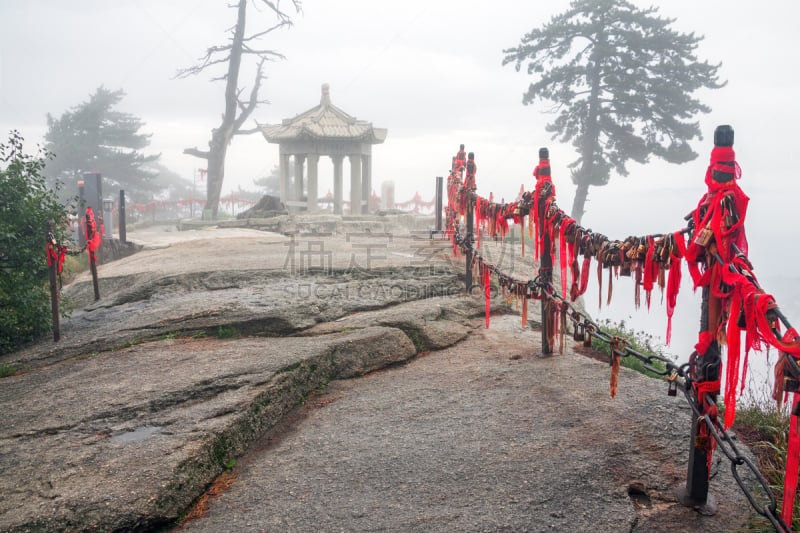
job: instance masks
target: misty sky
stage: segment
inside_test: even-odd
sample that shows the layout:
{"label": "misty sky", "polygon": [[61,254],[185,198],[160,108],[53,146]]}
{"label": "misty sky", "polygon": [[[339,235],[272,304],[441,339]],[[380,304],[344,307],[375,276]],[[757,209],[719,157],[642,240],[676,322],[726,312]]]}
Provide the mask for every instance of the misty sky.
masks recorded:
{"label": "misty sky", "polygon": [[[332,102],[354,116],[389,129],[387,142],[374,148],[373,183],[378,191],[382,180],[395,180],[397,201],[406,200],[418,190],[426,197],[433,197],[433,177],[445,174],[459,142],[476,153],[479,193],[513,199],[523,182],[529,190],[538,147],[549,145],[559,204],[569,212],[574,191],[566,167],[577,156],[570,147],[552,142],[543,127],[551,119],[541,106],[521,106],[522,95],[531,79],[502,64],[502,49],[517,45],[522,35],[568,7],[568,1],[500,0],[493,2],[465,0],[406,0],[399,2],[356,0],[303,0],[304,13],[295,17],[295,27],[266,38],[266,45],[287,55],[287,60],[270,64],[262,95],[272,103],[254,112],[253,119],[270,124],[308,110],[319,102],[321,83],[330,83]],[[128,92],[119,109],[141,117],[152,136],[151,152],[161,152],[164,164],[188,178],[204,161],[181,154],[183,147],[205,147],[223,111],[222,83],[209,83],[210,75],[174,80],[177,69],[191,65],[209,45],[222,43],[236,13],[222,0],[0,0],[0,132],[16,128],[31,142],[39,141],[46,130],[46,112],[56,116],[84,101],[99,85]],[[729,123],[735,127],[737,158],[743,169],[742,187],[752,200],[747,225],[752,259],[758,272],[793,274],[779,258],[797,264],[800,253],[795,243],[797,179],[794,156],[800,119],[797,43],[800,6],[796,1],[734,2],[719,0],[669,0],[659,13],[677,19],[673,28],[706,36],[698,50],[699,58],[722,63],[721,76],[729,85],[699,95],[714,111],[699,118],[706,139],[693,144],[700,157],[680,167],[655,161],[645,166],[631,164],[629,178],[613,176],[610,186],[591,189],[584,224],[613,238],[679,229],[704,192],[703,181],[715,125]],[[256,135],[236,138],[229,152],[224,191],[240,186],[248,188],[277,163],[278,149]],[[321,194],[331,187],[332,167],[325,158],[320,162]],[[249,10],[249,29],[273,22],[268,13]],[[644,8],[651,3],[637,0],[632,3]]]}

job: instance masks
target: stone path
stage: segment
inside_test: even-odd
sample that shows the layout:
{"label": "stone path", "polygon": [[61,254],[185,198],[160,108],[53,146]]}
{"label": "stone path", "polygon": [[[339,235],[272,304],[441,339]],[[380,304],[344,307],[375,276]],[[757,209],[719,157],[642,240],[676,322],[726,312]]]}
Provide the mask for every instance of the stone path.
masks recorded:
{"label": "stone path", "polygon": [[622,368],[617,398],[609,398],[607,365],[570,352],[553,358],[539,358],[539,332],[521,329],[517,315],[494,318],[489,331],[479,327],[462,343],[408,363],[354,380],[334,382],[297,414],[297,421],[258,443],[223,481],[226,488],[218,497],[207,500],[202,518],[185,521],[180,531],[610,531],[734,531],[744,526],[751,512],[730,474],[727,462],[715,464],[712,492],[720,501],[719,515],[708,518],[678,504],[673,490],[685,482],[690,414],[684,399],[666,397],[666,384]]}

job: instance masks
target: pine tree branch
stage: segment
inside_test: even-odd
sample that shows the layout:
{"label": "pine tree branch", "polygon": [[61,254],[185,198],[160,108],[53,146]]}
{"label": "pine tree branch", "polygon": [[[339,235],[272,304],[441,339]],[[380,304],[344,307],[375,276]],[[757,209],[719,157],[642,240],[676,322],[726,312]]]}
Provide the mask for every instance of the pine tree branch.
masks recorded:
{"label": "pine tree branch", "polygon": [[271,50],[259,50],[253,49],[248,46],[244,45],[242,49],[242,54],[256,55],[260,57],[265,58],[272,60],[282,60],[287,58],[284,55],[278,52]]}
{"label": "pine tree branch", "polygon": [[193,156],[204,159],[209,159],[210,155],[210,151],[202,151],[194,147],[192,148],[185,148],[183,151],[184,154]]}
{"label": "pine tree branch", "polygon": [[287,24],[291,25],[291,22],[282,21],[269,28],[261,32],[256,33],[243,39],[243,42],[247,42],[255,40],[287,25]]}

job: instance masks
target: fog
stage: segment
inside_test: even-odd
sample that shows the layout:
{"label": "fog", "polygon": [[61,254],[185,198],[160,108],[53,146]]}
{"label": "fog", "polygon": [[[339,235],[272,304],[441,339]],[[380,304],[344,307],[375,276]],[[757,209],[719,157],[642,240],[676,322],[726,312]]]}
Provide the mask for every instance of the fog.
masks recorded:
{"label": "fog", "polygon": [[[352,115],[389,130],[385,144],[374,146],[373,183],[378,191],[382,180],[395,180],[397,201],[409,200],[417,190],[427,199],[433,196],[433,177],[445,174],[460,142],[476,153],[478,193],[513,199],[522,183],[530,190],[538,147],[549,146],[559,205],[569,212],[574,191],[566,166],[577,157],[571,147],[551,140],[543,127],[551,118],[542,106],[522,106],[521,100],[531,78],[502,63],[502,49],[517,45],[523,35],[568,7],[568,1],[500,0],[496,2],[411,0],[390,2],[303,0],[303,13],[295,17],[294,28],[270,35],[264,43],[288,58],[268,65],[262,96],[271,102],[252,114],[259,123],[276,123],[319,104],[321,83],[330,83],[333,103]],[[630,177],[612,176],[609,186],[591,189],[583,225],[612,237],[678,230],[705,190],[703,180],[716,124],[731,124],[736,132],[735,150],[744,175],[739,185],[752,198],[747,218],[750,256],[765,286],[785,309],[800,293],[780,276],[793,276],[800,254],[795,243],[795,196],[799,189],[794,169],[795,129],[800,120],[796,21],[800,13],[800,4],[792,1],[750,2],[670,0],[659,14],[676,19],[673,28],[706,36],[697,50],[699,59],[722,63],[720,77],[729,83],[722,89],[697,93],[713,112],[698,117],[705,139],[692,143],[700,157],[679,167],[654,160],[646,165],[630,164]],[[43,139],[46,112],[57,116],[83,101],[100,85],[128,92],[118,109],[142,117],[153,139],[149,152],[161,153],[164,165],[188,178],[205,162],[182,154],[183,147],[205,147],[223,109],[223,84],[209,82],[210,74],[175,80],[176,70],[193,64],[210,45],[222,43],[236,13],[220,0],[137,0],[109,2],[101,0],[3,0],[0,4],[0,133],[17,128],[32,144]],[[224,192],[240,187],[253,189],[252,180],[268,173],[278,161],[278,149],[258,135],[236,138],[228,153]],[[324,159],[320,164],[320,193],[330,189],[332,170]],[[249,29],[272,22],[268,13],[249,10]],[[676,317],[685,312],[696,324],[697,309],[677,308]],[[679,336],[677,351],[686,351],[691,335]],[[249,86],[251,69],[242,73],[242,84]],[[653,306],[663,327],[663,308]],[[636,0],[633,4],[646,8],[652,2]]]}

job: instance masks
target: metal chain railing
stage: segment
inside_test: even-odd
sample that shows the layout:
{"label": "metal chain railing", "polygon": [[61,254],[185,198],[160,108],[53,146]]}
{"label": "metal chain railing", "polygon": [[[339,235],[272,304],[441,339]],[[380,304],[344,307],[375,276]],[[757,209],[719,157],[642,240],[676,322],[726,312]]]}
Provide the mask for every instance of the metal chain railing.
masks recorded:
{"label": "metal chain railing", "polygon": [[[533,288],[535,296],[543,297],[557,302],[561,309],[566,311],[575,331],[582,331],[592,339],[596,339],[607,344],[621,357],[633,357],[641,361],[644,368],[656,375],[665,377],[669,384],[668,394],[675,397],[678,387],[682,390],[690,407],[694,413],[695,419],[705,424],[716,443],[718,449],[730,462],[733,477],[756,513],[768,519],[777,532],[791,532],[790,526],[782,519],[777,509],[777,500],[773,491],[766,479],[751,459],[742,453],[731,434],[720,427],[719,423],[701,411],[697,396],[692,385],[693,381],[688,370],[690,364],[677,365],[668,358],[658,354],[645,354],[635,349],[628,343],[618,344],[617,337],[605,331],[585,313],[579,310],[570,302],[563,298],[552,284],[542,284],[538,277],[528,283]],[[761,504],[736,469],[743,465],[753,474],[768,501]],[[664,369],[654,366],[655,361],[661,363]]]}
{"label": "metal chain railing", "polygon": [[[474,251],[474,237],[467,227],[464,233],[455,216],[451,216],[449,227],[453,244],[466,256],[488,268],[489,272],[499,278],[502,285],[516,285],[525,287],[523,297],[539,300],[549,300],[556,303],[560,312],[565,314],[572,326],[573,339],[590,343],[592,338],[608,344],[613,352],[620,357],[632,357],[639,360],[645,370],[666,380],[668,384],[668,395],[677,397],[677,390],[681,389],[694,415],[694,420],[705,425],[717,448],[730,462],[732,476],[755,512],[768,520],[777,532],[791,532],[791,527],[781,518],[775,493],[763,475],[750,458],[744,455],[736,443],[733,435],[722,427],[716,418],[712,419],[701,407],[694,385],[700,380],[692,380],[691,363],[679,365],[668,358],[656,353],[642,353],[626,342],[620,342],[620,338],[606,331],[586,313],[578,309],[568,299],[564,298],[550,280],[543,282],[540,275],[529,281],[516,280],[501,272],[495,265],[488,264]],[[763,493],[760,503],[759,497],[747,484],[738,469],[743,466],[751,473]],[[601,234],[593,234],[601,241],[612,242],[612,247],[619,244],[615,241],[608,241]],[[704,395],[705,402],[711,402],[709,395]],[[789,327],[783,316],[778,316]],[[561,336],[567,334],[562,328]],[[790,362],[796,364],[793,358],[789,358]]]}

